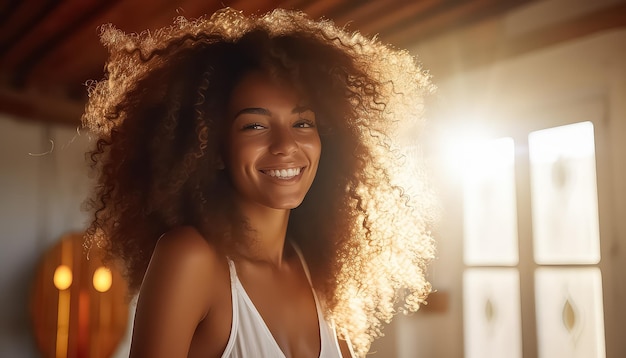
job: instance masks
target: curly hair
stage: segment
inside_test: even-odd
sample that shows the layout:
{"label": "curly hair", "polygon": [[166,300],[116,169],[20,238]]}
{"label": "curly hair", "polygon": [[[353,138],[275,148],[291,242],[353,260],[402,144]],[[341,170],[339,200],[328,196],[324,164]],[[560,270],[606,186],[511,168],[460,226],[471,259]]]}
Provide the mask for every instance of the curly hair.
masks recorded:
{"label": "curly hair", "polygon": [[94,216],[87,233],[86,247],[96,244],[107,251],[110,258],[123,260],[130,289],[138,289],[157,241],[161,234],[179,225],[192,225],[223,254],[230,254],[246,243],[246,220],[233,208],[231,185],[219,164],[227,123],[225,113],[230,92],[244,74],[257,69],[290,84],[307,95],[318,120],[322,151],[316,178],[303,203],[291,212],[287,236],[299,246],[309,264],[314,288],[322,295],[327,316],[336,323],[340,337],[350,339],[358,356],[366,354],[373,339],[381,334],[382,323],[389,322],[400,306],[414,312],[432,289],[425,277],[426,264],[434,257],[434,244],[429,232],[431,197],[420,172],[394,139],[404,127],[422,122],[425,98],[434,91],[429,76],[407,52],[395,50],[372,39],[340,29],[328,20],[314,21],[298,11],[276,10],[261,16],[246,16],[232,9],[222,9],[209,18],[190,20],[178,18],[173,25],[154,32],[126,34],[110,25],[102,26],[101,40],[110,52],[105,79],[90,84],[89,99],[82,121],[98,138],[90,156],[98,180],[93,194],[87,203]]}

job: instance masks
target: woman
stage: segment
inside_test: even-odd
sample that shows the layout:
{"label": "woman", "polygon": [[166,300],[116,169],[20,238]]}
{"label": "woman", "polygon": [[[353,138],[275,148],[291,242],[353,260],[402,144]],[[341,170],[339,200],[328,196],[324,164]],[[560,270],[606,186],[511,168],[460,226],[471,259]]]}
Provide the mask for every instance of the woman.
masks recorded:
{"label": "woman", "polygon": [[428,78],[410,56],[356,34],[348,34],[326,21],[315,22],[298,12],[278,10],[259,17],[248,17],[226,8],[209,18],[190,21],[180,18],[173,26],[151,33],[128,35],[110,26],[103,28],[102,39],[110,52],[106,79],[92,86],[83,123],[99,136],[91,157],[98,174],[98,184],[90,203],[94,213],[86,245],[102,245],[112,258],[122,260],[131,289],[140,289],[130,356],[161,357],[197,356],[208,357],[334,357],[366,354],[373,338],[379,336],[381,324],[390,320],[400,299],[406,309],[416,310],[431,290],[424,277],[425,264],[433,257],[433,243],[427,231],[429,199],[423,190],[409,197],[399,169],[407,169],[407,161],[391,140],[399,121],[420,122],[423,98],[433,90]]}

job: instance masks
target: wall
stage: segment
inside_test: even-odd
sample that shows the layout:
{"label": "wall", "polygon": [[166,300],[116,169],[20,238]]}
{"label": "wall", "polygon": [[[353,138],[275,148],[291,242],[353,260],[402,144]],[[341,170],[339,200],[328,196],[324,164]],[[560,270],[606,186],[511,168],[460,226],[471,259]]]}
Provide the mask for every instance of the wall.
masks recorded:
{"label": "wall", "polygon": [[29,311],[30,289],[38,262],[45,251],[57,242],[64,233],[84,230],[88,217],[79,207],[89,191],[90,184],[84,155],[89,145],[88,135],[79,133],[75,127],[44,125],[39,122],[20,121],[0,113],[0,226],[1,230],[0,237],[0,357],[34,357],[38,355],[31,332]]}

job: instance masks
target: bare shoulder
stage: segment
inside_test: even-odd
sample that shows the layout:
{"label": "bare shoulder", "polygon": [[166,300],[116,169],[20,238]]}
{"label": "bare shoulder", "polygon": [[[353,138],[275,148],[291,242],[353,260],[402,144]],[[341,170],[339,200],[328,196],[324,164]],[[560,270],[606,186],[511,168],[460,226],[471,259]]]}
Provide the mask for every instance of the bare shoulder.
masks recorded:
{"label": "bare shoulder", "polygon": [[203,302],[211,303],[211,295],[214,291],[209,289],[229,276],[225,275],[227,268],[226,258],[219,254],[215,246],[209,242],[194,228],[190,226],[182,226],[168,231],[159,238],[150,262],[146,278],[150,275],[155,275],[159,277],[158,282],[173,285],[170,289],[180,290],[191,289],[198,295],[210,299]]}
{"label": "bare shoulder", "polygon": [[154,253],[162,254],[169,258],[180,258],[180,256],[208,260],[206,261],[218,259],[217,249],[202,236],[195,227],[187,226],[182,226],[173,229],[163,234],[159,239]]}
{"label": "bare shoulder", "polygon": [[216,302],[220,302],[221,287],[227,290],[229,284],[228,279],[227,264],[216,248],[211,244],[193,227],[180,227],[166,233],[158,240],[140,290],[137,307],[131,352],[133,357],[157,357],[186,356],[193,336],[198,326],[205,318]]}

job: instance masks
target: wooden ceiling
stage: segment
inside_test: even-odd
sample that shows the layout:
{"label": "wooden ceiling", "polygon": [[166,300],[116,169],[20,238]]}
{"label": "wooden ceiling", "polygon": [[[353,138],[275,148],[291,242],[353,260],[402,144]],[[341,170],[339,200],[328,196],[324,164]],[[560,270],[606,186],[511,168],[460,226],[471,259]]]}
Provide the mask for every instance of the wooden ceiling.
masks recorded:
{"label": "wooden ceiling", "polygon": [[[48,0],[1,0],[0,5],[0,111],[19,118],[47,121],[77,125],[84,106],[86,91],[84,83],[88,80],[102,78],[106,52],[99,42],[97,27],[105,23],[112,23],[126,32],[135,32],[162,27],[171,23],[174,17],[181,15],[192,18],[211,13],[225,5],[249,13],[262,13],[277,7],[299,9],[315,18],[324,17],[367,35],[378,35],[381,40],[402,48],[408,47],[454,31],[488,22],[517,7],[528,4],[531,0],[323,0],[316,1],[304,0]],[[512,56],[538,47],[607,28],[626,25],[626,8],[621,4],[550,31],[550,37],[543,33],[534,33],[509,46],[507,51]],[[468,47],[463,54],[469,63],[481,64],[486,61],[483,41],[482,47]]]}

